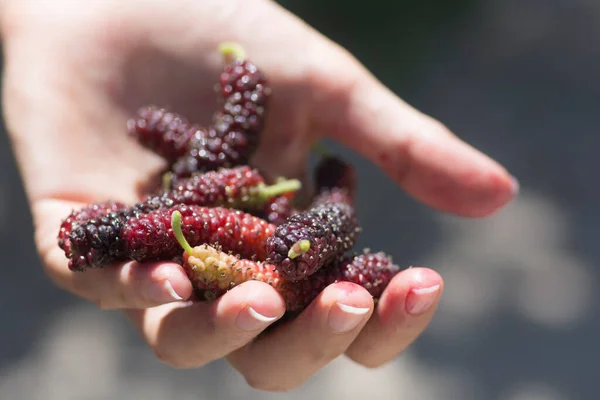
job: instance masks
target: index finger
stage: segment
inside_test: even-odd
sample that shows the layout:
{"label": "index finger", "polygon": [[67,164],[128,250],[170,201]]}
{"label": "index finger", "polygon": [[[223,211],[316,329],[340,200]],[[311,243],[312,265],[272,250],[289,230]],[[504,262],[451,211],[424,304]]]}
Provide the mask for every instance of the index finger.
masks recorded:
{"label": "index finger", "polygon": [[510,201],[518,192],[518,182],[498,163],[458,138],[441,123],[406,104],[361,67],[349,69],[347,65],[343,68],[327,68],[337,74],[319,85],[325,89],[325,95],[319,98],[326,104],[315,109],[327,112],[318,112],[317,119],[320,131],[326,132],[333,139],[365,156],[383,170],[410,195],[428,205],[442,211],[470,217],[482,217],[493,213]]}

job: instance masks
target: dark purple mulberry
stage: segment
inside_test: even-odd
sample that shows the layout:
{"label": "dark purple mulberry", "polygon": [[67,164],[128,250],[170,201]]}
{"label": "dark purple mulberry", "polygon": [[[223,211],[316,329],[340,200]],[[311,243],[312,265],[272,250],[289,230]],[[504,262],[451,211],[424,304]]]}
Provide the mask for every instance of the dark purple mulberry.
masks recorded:
{"label": "dark purple mulberry", "polygon": [[242,132],[231,131],[220,133],[214,127],[210,127],[205,135],[197,135],[193,138],[192,143],[188,152],[177,160],[172,166],[171,171],[176,178],[183,178],[188,177],[196,173],[214,170],[221,168],[231,168],[236,166],[249,164],[250,159],[256,149],[250,147],[248,137]]}
{"label": "dark purple mulberry", "polygon": [[68,258],[71,258],[72,254],[72,248],[70,236],[73,229],[82,224],[110,213],[119,210],[123,210],[127,208],[126,204],[114,201],[108,201],[101,203],[93,203],[77,210],[73,210],[69,216],[63,220],[60,227],[58,237],[58,245],[65,253]]}
{"label": "dark purple mulberry", "polygon": [[300,211],[294,207],[293,200],[290,196],[280,195],[270,199],[263,207],[258,214],[258,216],[277,226],[282,224],[291,216],[296,214]]}
{"label": "dark purple mulberry", "polygon": [[225,66],[220,78],[222,109],[215,114],[213,122],[220,132],[231,131],[238,131],[257,135],[264,128],[264,120],[268,99],[270,95],[270,89],[267,79],[255,64],[247,60],[237,59]]}
{"label": "dark purple mulberry", "polygon": [[335,187],[330,189],[321,189],[320,193],[317,194],[312,201],[310,208],[315,208],[328,203],[340,204],[341,203],[347,204],[351,206],[353,205],[353,198],[348,194],[348,190],[344,188],[339,188]]}
{"label": "dark purple mulberry", "polygon": [[288,218],[286,222],[276,228],[274,235],[267,242],[268,261],[276,266],[284,278],[293,281],[301,280],[313,274],[324,265],[329,263],[341,256],[353,247],[360,231],[360,226],[353,207],[346,203],[325,202],[325,203],[292,216]]}
{"label": "dark purple mulberry", "polygon": [[69,262],[69,269],[81,271],[87,268],[98,268],[126,258],[123,242],[120,238],[120,233],[123,226],[126,221],[131,218],[139,215],[143,212],[136,207],[132,208],[118,209],[107,214],[89,220],[74,227],[69,235],[69,239],[71,246],[71,254]]}
{"label": "dark purple mulberry", "polygon": [[349,198],[354,200],[357,180],[356,172],[353,166],[337,156],[331,155],[327,155],[323,156],[315,168],[314,174],[315,188],[316,192],[319,193],[324,190],[328,190],[338,188],[346,189]]}
{"label": "dark purple mulberry", "polygon": [[[173,173],[177,176],[188,176],[196,172],[225,167],[247,164],[259,145],[271,91],[268,81],[256,65],[237,54],[235,58],[226,64],[220,78],[220,102],[223,107],[213,115],[212,127],[208,128],[206,135],[195,138],[188,152],[177,160],[172,169]],[[230,54],[231,48],[225,48],[221,51],[226,55]]]}

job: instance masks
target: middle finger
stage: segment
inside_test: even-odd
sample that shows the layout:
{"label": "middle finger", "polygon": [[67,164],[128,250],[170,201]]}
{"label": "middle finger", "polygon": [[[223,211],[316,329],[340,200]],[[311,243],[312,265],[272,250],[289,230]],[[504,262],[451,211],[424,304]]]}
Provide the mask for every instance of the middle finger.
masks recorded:
{"label": "middle finger", "polygon": [[347,282],[341,282],[330,285],[312,302],[310,306],[294,319],[261,337],[230,355],[229,360],[236,369],[241,372],[252,387],[263,390],[272,391],[290,390],[301,385],[320,369],[338,356],[342,355],[358,334],[369,318],[373,311],[374,304],[371,296],[367,290],[355,284]]}
{"label": "middle finger", "polygon": [[126,312],[160,360],[176,368],[192,368],[199,367],[223,357],[254,339],[258,334],[283,315],[285,307],[282,297],[268,284],[256,281],[249,281],[238,286],[228,292],[214,302],[186,302],[172,303],[145,310],[131,310]]}

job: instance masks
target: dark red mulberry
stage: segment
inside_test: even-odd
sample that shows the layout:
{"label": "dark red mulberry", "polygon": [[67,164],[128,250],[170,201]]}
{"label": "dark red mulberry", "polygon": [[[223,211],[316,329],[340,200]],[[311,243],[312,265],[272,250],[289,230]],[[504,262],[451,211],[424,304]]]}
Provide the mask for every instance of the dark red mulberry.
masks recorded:
{"label": "dark red mulberry", "polygon": [[274,264],[285,278],[292,281],[297,281],[305,278],[313,274],[324,265],[329,263],[341,256],[353,247],[360,231],[360,226],[353,207],[346,203],[327,202],[318,206],[289,217],[285,223],[277,227],[274,234],[267,242],[268,261]]}
{"label": "dark red mulberry", "polygon": [[179,114],[155,105],[150,105],[139,108],[134,117],[130,118],[127,122],[128,133],[137,140],[140,144],[166,159],[170,165],[189,151],[194,136],[205,136],[207,133],[200,126],[193,124],[183,116]]}
{"label": "dark red mulberry", "polygon": [[[182,204],[217,207],[222,206],[247,210],[262,209],[269,200],[285,193],[294,193],[300,188],[301,184],[299,180],[281,180],[273,185],[267,186],[260,172],[256,169],[249,166],[239,166],[232,168],[222,168],[214,171],[210,171],[175,181],[170,190],[166,190],[159,196],[148,196],[145,201],[150,207],[137,206],[151,210],[161,208],[167,208],[177,204]],[[154,205],[158,203],[161,207]]]}
{"label": "dark red mulberry", "polygon": [[171,218],[174,211],[180,211],[183,221],[182,226],[185,237],[192,246],[207,244],[218,246],[224,251],[240,255],[240,257],[258,260],[264,260],[266,256],[266,241],[273,233],[275,226],[261,219],[241,211],[218,207],[211,208],[198,206],[177,205],[168,209],[159,209],[142,216],[128,220],[122,230],[120,238],[124,244],[127,257],[140,262],[145,261],[164,259],[171,259],[181,254],[181,250],[171,227]]}
{"label": "dark red mulberry", "polygon": [[172,169],[175,176],[189,176],[195,172],[213,169],[220,167],[232,167],[237,165],[248,164],[260,142],[261,133],[263,129],[271,90],[267,79],[257,66],[245,58],[244,54],[237,49],[229,45],[221,46],[221,51],[225,57],[234,56],[231,60],[226,63],[220,78],[220,97],[221,109],[214,114],[212,124],[205,135],[197,138],[190,148],[189,152],[176,161]]}
{"label": "dark red mulberry", "polygon": [[[99,206],[89,207],[78,213],[80,220],[76,230],[70,229],[72,216],[68,218],[60,232],[59,242],[68,258],[72,258],[71,265],[78,270],[88,267],[98,267],[122,259],[124,254],[123,243],[120,237],[120,230],[128,219],[138,217],[158,209],[167,209],[179,204],[213,207],[243,208],[249,210],[260,210],[269,199],[280,194],[293,192],[301,186],[298,180],[282,180],[271,186],[267,186],[259,172],[247,166],[241,166],[236,168],[212,171],[181,180],[175,188],[158,196],[150,196],[145,200],[130,207],[110,203],[110,206],[102,206],[107,210],[103,215],[99,215]],[[90,218],[90,213],[87,209],[94,210],[94,218]]]}

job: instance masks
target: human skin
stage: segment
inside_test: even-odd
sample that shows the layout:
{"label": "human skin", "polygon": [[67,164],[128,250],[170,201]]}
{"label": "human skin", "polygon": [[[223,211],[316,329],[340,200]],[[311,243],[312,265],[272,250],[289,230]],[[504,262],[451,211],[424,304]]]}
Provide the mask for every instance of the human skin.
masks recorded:
{"label": "human skin", "polygon": [[257,338],[258,334],[284,314],[283,299],[271,286],[260,282],[247,282],[210,304],[190,302],[192,287],[181,266],[167,261],[139,265],[133,261],[83,273],[70,271],[56,240],[59,223],[73,208],[110,198],[130,203],[138,200],[143,187],[164,167],[164,161],[126,136],[125,121],[139,106],[151,103],[166,104],[194,120],[209,121],[216,97],[212,89],[221,67],[216,48],[221,41],[238,41],[273,84],[273,98],[261,146],[253,162],[273,175],[302,176],[310,147],[324,136],[352,149],[381,168],[393,181],[420,202],[443,212],[474,218],[490,216],[510,201],[518,192],[517,182],[501,165],[457,138],[441,123],[406,104],[366,70],[352,55],[276,4],[266,0],[172,0],[140,1],[91,0],[85,1],[6,0],[0,3],[4,57],[3,86],[4,116],[35,223],[35,241],[46,273],[58,286],[106,309],[122,310],[160,360],[176,368],[195,368],[224,357],[244,376],[250,386],[271,392],[296,388],[336,357],[346,356],[367,367],[378,367],[395,358],[421,334],[433,317],[444,286],[442,277],[432,269],[422,267],[403,270],[392,280],[376,308],[368,292],[355,284],[341,283],[329,286],[297,319]]}

